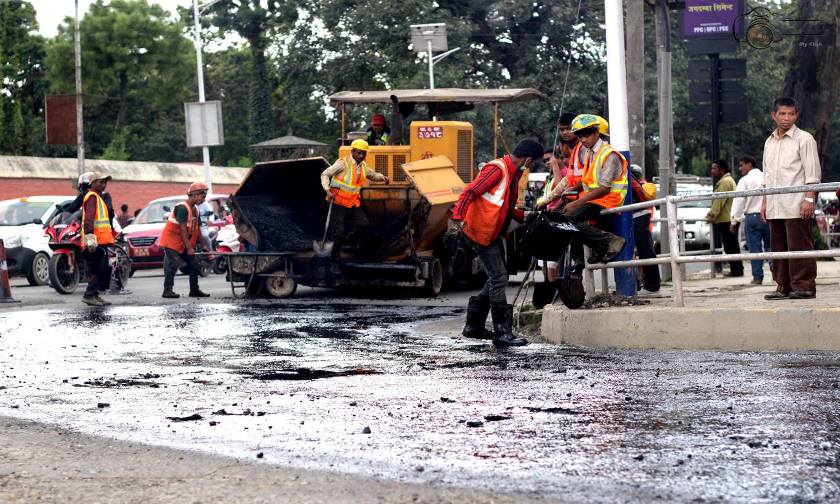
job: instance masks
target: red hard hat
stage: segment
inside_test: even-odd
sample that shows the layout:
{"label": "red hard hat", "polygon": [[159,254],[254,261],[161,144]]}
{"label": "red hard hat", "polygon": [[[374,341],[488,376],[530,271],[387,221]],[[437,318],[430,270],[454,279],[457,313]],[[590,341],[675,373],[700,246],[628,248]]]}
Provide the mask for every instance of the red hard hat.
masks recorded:
{"label": "red hard hat", "polygon": [[380,114],[377,113],[372,116],[372,124],[375,125],[385,125],[386,121],[384,115]]}
{"label": "red hard hat", "polygon": [[201,182],[194,182],[189,186],[187,194],[190,194],[194,192],[204,191],[208,191],[209,189],[207,185],[205,183]]}

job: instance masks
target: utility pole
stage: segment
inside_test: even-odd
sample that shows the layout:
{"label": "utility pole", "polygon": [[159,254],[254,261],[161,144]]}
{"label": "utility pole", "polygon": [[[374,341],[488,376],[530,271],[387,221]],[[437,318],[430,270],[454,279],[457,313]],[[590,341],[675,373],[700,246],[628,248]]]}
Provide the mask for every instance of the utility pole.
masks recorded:
{"label": "utility pole", "polygon": [[[670,18],[667,0],[657,0],[655,11],[656,42],[657,50],[657,83],[659,99],[658,105],[659,113],[659,177],[661,196],[675,194],[676,184],[674,178],[674,160],[671,69],[672,57],[670,37]],[[661,253],[666,254],[670,251],[670,246],[666,222],[667,210],[663,205],[660,209],[660,216],[663,220],[660,224]],[[662,280],[670,280],[672,275],[670,265],[662,265]]]}
{"label": "utility pole", "polygon": [[81,60],[80,37],[80,25],[78,7],[78,0],[75,0],[75,25],[74,40],[75,62],[75,89],[76,95],[75,99],[76,109],[77,147],[78,169],[78,174],[80,175],[85,172],[85,156],[83,126],[83,104],[81,76]]}
{"label": "utility pole", "polygon": [[[627,76],[625,68],[625,45],[622,0],[605,0],[605,24],[606,36],[610,137],[610,144],[626,157],[630,157],[629,149],[630,145],[628,126],[627,87]],[[614,219],[614,231],[625,240],[625,246],[615,260],[631,260],[634,253],[633,212],[621,212]],[[633,297],[637,294],[636,285],[635,268],[615,268],[614,272],[617,292],[620,296]],[[632,202],[631,190],[626,190],[625,204]]]}
{"label": "utility pole", "polygon": [[[202,52],[202,46],[200,32],[200,9],[197,0],[193,0],[194,22],[194,42],[196,54],[198,83],[199,102],[204,104],[205,100]],[[210,164],[209,147],[205,145],[202,148],[204,182],[208,186],[210,194],[212,192],[212,180],[210,168]],[[208,6],[217,2],[208,2],[204,6]]]}
{"label": "utility pole", "polygon": [[641,166],[644,174],[645,166],[645,142],[646,138],[645,121],[645,61],[644,24],[645,2],[637,0],[626,1],[627,25],[627,46],[626,57],[629,124],[629,139],[632,162]]}

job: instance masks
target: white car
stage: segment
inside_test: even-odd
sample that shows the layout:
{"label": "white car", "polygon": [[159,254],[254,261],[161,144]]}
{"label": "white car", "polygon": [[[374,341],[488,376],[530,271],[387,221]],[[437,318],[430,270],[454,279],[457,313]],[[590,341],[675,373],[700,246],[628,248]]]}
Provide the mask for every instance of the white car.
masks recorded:
{"label": "white car", "polygon": [[49,281],[49,261],[52,254],[44,227],[56,213],[57,205],[73,199],[76,196],[29,196],[15,199],[0,201],[0,237],[4,242],[9,273],[13,275],[25,276],[31,285],[46,285]]}
{"label": "white car", "polygon": [[[678,219],[685,219],[683,226],[686,248],[692,249],[710,248],[710,227],[705,218],[711,208],[711,200],[702,200],[697,202],[679,203],[677,213]],[[701,194],[709,194],[713,192],[713,187],[697,184],[677,184],[677,196]],[[655,221],[652,235],[654,243],[659,243],[660,229],[660,224],[666,228],[666,224]],[[653,215],[655,219],[661,218],[658,207]]]}

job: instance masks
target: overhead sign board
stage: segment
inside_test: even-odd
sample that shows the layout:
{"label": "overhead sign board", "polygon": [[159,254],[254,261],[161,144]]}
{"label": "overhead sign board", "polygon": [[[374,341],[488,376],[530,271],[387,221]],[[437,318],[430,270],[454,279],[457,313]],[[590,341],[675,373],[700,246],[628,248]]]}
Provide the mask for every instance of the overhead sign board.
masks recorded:
{"label": "overhead sign board", "polygon": [[720,53],[737,51],[739,47],[738,37],[743,35],[744,26],[744,5],[743,0],[685,0],[685,6],[682,17],[682,32],[690,55]]}

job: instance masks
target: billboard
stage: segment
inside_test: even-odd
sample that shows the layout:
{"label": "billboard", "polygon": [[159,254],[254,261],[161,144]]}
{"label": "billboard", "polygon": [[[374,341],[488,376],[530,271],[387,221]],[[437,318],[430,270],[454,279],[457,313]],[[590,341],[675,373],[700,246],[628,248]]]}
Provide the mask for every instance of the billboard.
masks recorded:
{"label": "billboard", "polygon": [[184,104],[185,108],[187,147],[194,147],[215,146],[224,144],[224,140],[222,116],[222,109],[220,101],[208,101],[204,102],[189,102]]}
{"label": "billboard", "polygon": [[743,23],[744,5],[743,0],[686,0],[682,18],[682,34],[686,41],[689,54],[707,54],[737,51],[739,47],[738,38],[743,35]]}

